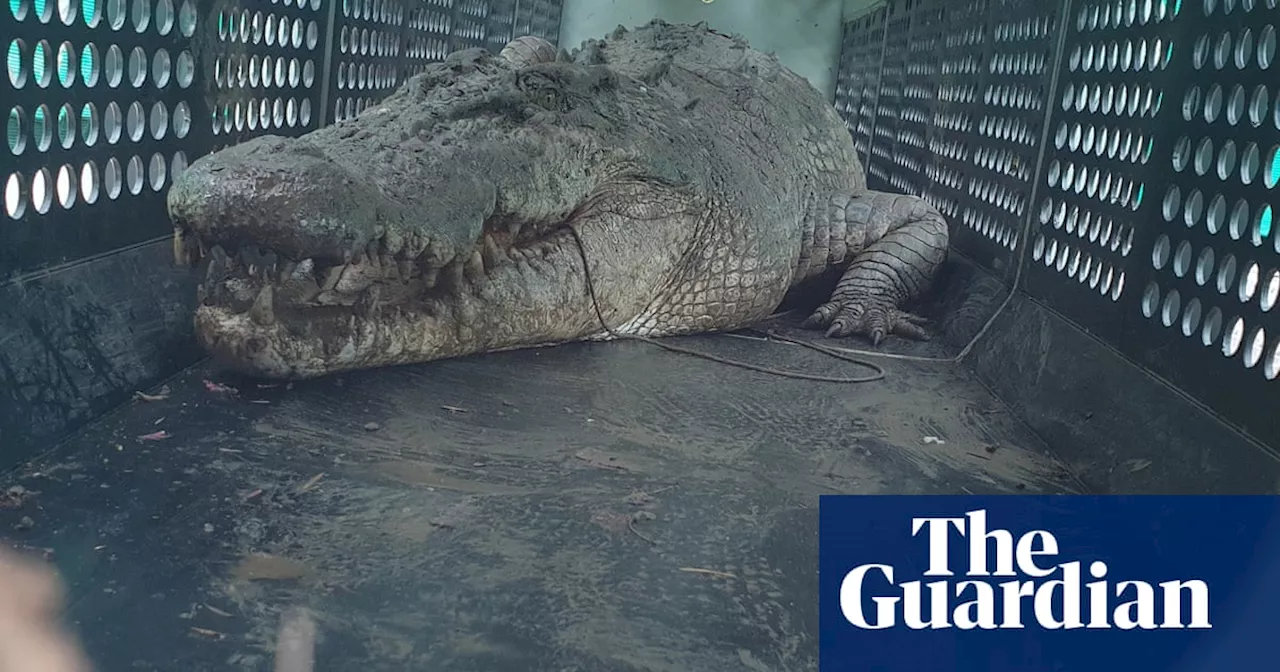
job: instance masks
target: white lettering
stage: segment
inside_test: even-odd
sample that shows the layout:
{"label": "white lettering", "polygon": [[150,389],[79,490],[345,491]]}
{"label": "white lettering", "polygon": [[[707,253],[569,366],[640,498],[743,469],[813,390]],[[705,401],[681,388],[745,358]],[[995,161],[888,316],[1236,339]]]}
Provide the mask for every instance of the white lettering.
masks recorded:
{"label": "white lettering", "polygon": [[[1095,581],[1088,584],[1090,611],[1090,621],[1087,627],[1091,629],[1110,629],[1107,610],[1108,599],[1107,590],[1108,585],[1106,581]],[[1107,565],[1099,560],[1090,564],[1090,575],[1096,579],[1104,579],[1107,573]]]}
{"label": "white lettering", "polygon": [[1002,629],[1020,629],[1024,627],[1021,619],[1022,609],[1022,599],[1026,597],[1033,597],[1035,590],[1035,585],[1031,582],[1020,582],[1014,581],[1001,584],[1004,600],[1004,619],[1001,626]]}
{"label": "white lettering", "polygon": [[971,581],[965,581],[958,584],[956,591],[956,597],[962,597],[967,589],[972,588],[976,596],[973,600],[962,602],[955,610],[953,619],[957,628],[967,630],[977,628],[988,630],[998,629],[995,620],[995,594],[991,585],[985,582]]}
{"label": "white lettering", "polygon": [[928,571],[924,572],[924,576],[950,576],[954,574],[949,570],[948,523],[954,525],[962,537],[965,535],[965,518],[920,518],[913,519],[912,536],[916,536],[924,526],[928,528],[929,567]]}
{"label": "white lettering", "polygon": [[854,626],[863,629],[887,629],[895,626],[894,610],[899,598],[891,597],[872,597],[872,601],[876,603],[876,625],[868,624],[862,611],[862,595],[863,583],[870,570],[879,570],[889,584],[893,583],[894,568],[890,566],[879,564],[869,564],[857,567],[848,573],[842,581],[840,591],[840,604],[843,615]]}
{"label": "white lettering", "polygon": [[[1192,580],[1188,581],[1170,581],[1159,584],[1164,592],[1164,621],[1161,628],[1179,629],[1187,627],[1200,629],[1205,628],[1211,628],[1208,612],[1208,586],[1202,580]],[[1184,588],[1191,592],[1192,612],[1190,625],[1184,625],[1182,619],[1182,597],[1181,592]]]}
{"label": "white lettering", "polygon": [[[1034,598],[1036,619],[1041,626],[1047,629],[1074,629],[1083,627],[1080,617],[1080,562],[1072,562],[1061,565],[1063,579],[1045,582],[1038,587]],[[1058,587],[1062,589],[1061,601],[1063,606],[1063,615],[1061,621],[1055,617],[1054,600]]]}
{"label": "white lettering", "polygon": [[[1056,538],[1050,532],[1037,530],[1020,537],[1017,544],[1017,565],[1020,572],[1033,577],[1042,578],[1052,575],[1055,569],[1041,569],[1035,562],[1035,556],[1057,556],[1058,550]],[[1036,550],[1035,544],[1036,539],[1041,540],[1040,550]]]}
{"label": "white lettering", "polygon": [[948,617],[948,583],[944,581],[931,582],[927,584],[930,599],[929,620],[925,621],[922,614],[923,602],[921,592],[921,584],[918,580],[901,584],[903,592],[904,623],[912,629],[943,629],[951,627]]}
{"label": "white lettering", "polygon": [[[923,577],[951,577],[949,540],[953,526],[968,544],[968,567],[963,580],[948,579],[895,581],[895,567],[887,564],[867,564],[853,568],[841,580],[839,603],[844,618],[858,629],[879,630],[903,626],[912,630],[937,630],[955,627],[964,630],[1020,629],[1038,627],[1050,630],[1096,629],[1147,630],[1159,629],[1210,628],[1209,584],[1201,580],[1172,580],[1154,585],[1143,581],[1109,582],[1110,567],[1104,561],[1091,561],[1086,570],[1081,561],[1053,561],[1059,554],[1059,543],[1050,531],[1034,530],[1020,535],[1008,529],[990,528],[986,510],[967,511],[964,518],[917,518],[912,521],[911,535],[928,538],[928,568]],[[867,597],[875,606],[873,620],[864,613],[864,602]],[[994,582],[993,577],[1028,577],[1032,579]],[[1157,610],[1162,611],[1163,621],[1157,624]],[[1024,613],[1031,616],[1033,623],[1024,623]]]}
{"label": "white lettering", "polygon": [[1014,565],[1014,541],[1012,533],[1006,530],[998,529],[988,532],[986,526],[986,510],[967,512],[970,561],[968,576],[987,576],[991,575],[987,567],[988,540],[995,541],[996,570],[995,576],[1009,577],[1016,576]]}
{"label": "white lettering", "polygon": [[1123,597],[1124,591],[1129,587],[1133,587],[1138,599],[1123,603],[1116,607],[1113,616],[1113,620],[1120,629],[1128,630],[1136,628],[1149,629],[1155,629],[1154,612],[1154,590],[1149,583],[1137,581],[1126,581],[1118,584],[1116,590],[1116,597]]}

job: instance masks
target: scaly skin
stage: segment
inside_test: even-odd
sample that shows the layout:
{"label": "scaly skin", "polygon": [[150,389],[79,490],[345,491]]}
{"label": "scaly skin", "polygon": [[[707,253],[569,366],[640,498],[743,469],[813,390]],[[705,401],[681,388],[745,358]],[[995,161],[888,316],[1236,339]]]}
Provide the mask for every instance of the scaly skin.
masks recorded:
{"label": "scaly skin", "polygon": [[210,259],[195,324],[201,344],[225,365],[266,378],[307,378],[343,371],[619,335],[664,336],[740,328],[767,317],[792,289],[834,271],[842,275],[833,294],[806,322],[832,336],[865,335],[877,344],[889,333],[925,338],[920,319],[900,310],[928,284],[947,253],[947,223],[919,198],[869,191],[845,124],[809,83],[741,40],[698,27],[655,23],[588,42],[571,57],[534,38],[520,38],[495,57],[478,49],[454,53],[360,116],[294,139],[261,137],[199,159],[177,179],[167,196],[179,259]]}

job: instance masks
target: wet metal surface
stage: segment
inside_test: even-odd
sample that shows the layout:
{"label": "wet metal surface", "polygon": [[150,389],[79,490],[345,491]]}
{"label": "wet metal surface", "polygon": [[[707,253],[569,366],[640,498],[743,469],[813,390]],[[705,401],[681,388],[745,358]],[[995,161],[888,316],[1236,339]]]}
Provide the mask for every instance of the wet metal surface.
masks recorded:
{"label": "wet metal surface", "polygon": [[[817,497],[830,493],[1064,492],[1072,482],[1006,410],[959,367],[887,361],[888,379],[859,386],[782,379],[626,342],[572,345],[376,371],[271,388],[197,369],[170,381],[167,399],[134,402],[0,484],[26,488],[26,496],[0,511],[0,536],[50,554],[73,588],[69,615],[102,670],[267,669],[280,611],[301,604],[313,610],[320,631],[317,670],[800,670],[817,668]],[[684,346],[769,366],[834,376],[866,373],[803,348],[721,337],[678,339]],[[235,386],[235,395],[206,383]]]}
{"label": "wet metal surface", "polygon": [[169,266],[170,242],[130,247],[105,256],[0,283],[0,468],[8,468],[29,458],[48,445],[129,399],[138,384],[150,384],[198,361],[201,353],[191,347],[196,278]]}

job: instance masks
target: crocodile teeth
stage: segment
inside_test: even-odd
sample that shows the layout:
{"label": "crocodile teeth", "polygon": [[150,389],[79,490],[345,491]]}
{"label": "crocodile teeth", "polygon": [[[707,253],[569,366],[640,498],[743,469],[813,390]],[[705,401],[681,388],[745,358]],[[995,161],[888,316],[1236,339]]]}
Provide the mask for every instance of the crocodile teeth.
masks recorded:
{"label": "crocodile teeth", "polygon": [[380,296],[380,290],[378,285],[371,285],[360,295],[354,305],[355,313],[364,318],[372,318],[376,313],[378,308]]}
{"label": "crocodile teeth", "polygon": [[321,289],[325,291],[334,290],[341,278],[346,266],[334,266],[328,270],[324,281],[321,285]]}
{"label": "crocodile teeth", "polygon": [[414,263],[408,260],[401,260],[396,262],[399,275],[402,281],[407,281],[412,278]]}
{"label": "crocodile teeth", "polygon": [[277,277],[279,282],[285,282],[293,278],[299,264],[291,261],[287,261],[280,266],[279,272]]}
{"label": "crocodile teeth", "polygon": [[188,264],[188,255],[183,233],[182,229],[175,229],[173,236],[173,259],[175,266],[184,267]]}
{"label": "crocodile teeth", "polygon": [[469,281],[474,283],[483,280],[485,276],[484,272],[485,268],[482,255],[480,251],[476,249],[471,255],[467,261],[464,270],[465,276]]}
{"label": "crocodile teeth", "polygon": [[271,285],[268,284],[260,291],[248,312],[248,315],[251,320],[260,325],[269,326],[275,323],[274,304],[274,293]]}
{"label": "crocodile teeth", "polygon": [[312,301],[317,305],[326,306],[347,305],[343,297],[336,292],[332,291],[324,291],[317,294]]}
{"label": "crocodile teeth", "polygon": [[498,246],[492,235],[486,235],[484,238],[483,254],[485,267],[491,269],[497,266],[503,261],[507,259],[506,255]]}
{"label": "crocodile teeth", "polygon": [[173,239],[173,255],[175,265],[179,267],[188,267],[197,265],[205,255],[204,245],[196,239],[194,235],[188,234],[185,229],[175,228]]}
{"label": "crocodile teeth", "polygon": [[263,273],[263,278],[266,279],[274,278],[277,273],[279,258],[275,252],[269,251],[262,255]]}
{"label": "crocodile teeth", "polygon": [[464,266],[461,261],[457,261],[450,264],[444,269],[446,282],[452,287],[456,288],[461,286],[464,276]]}
{"label": "crocodile teeth", "polygon": [[232,266],[232,261],[223,248],[219,245],[215,245],[210,251],[210,262],[206,272],[206,278],[211,282],[218,282],[223,280],[230,274]]}
{"label": "crocodile teeth", "polygon": [[423,277],[426,288],[431,289],[435,287],[438,280],[440,269],[436,268],[428,268]]}
{"label": "crocodile teeth", "polygon": [[292,279],[296,279],[311,278],[314,272],[314,260],[310,258],[307,258],[298,263],[291,276]]}

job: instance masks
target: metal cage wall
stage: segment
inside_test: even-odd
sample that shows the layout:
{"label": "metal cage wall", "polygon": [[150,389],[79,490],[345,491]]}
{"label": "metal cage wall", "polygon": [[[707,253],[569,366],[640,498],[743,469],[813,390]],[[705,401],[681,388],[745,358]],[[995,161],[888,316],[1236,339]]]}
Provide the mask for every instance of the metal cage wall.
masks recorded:
{"label": "metal cage wall", "polygon": [[1024,292],[1264,443],[1280,448],[1280,243],[1273,226],[1274,208],[1280,205],[1280,67],[1275,64],[1280,13],[1276,0],[894,0],[847,24],[835,102],[866,161],[870,188],[922,195],[950,217],[955,250],[1009,284],[1018,276]]}
{"label": "metal cage wall", "polygon": [[0,176],[5,188],[0,223],[0,279],[103,253],[169,233],[163,194],[174,177],[199,156],[261,134],[294,136],[354,115],[395,90],[407,78],[456,49],[483,46],[495,52],[514,36],[538,35],[557,44],[562,0],[8,0],[0,15],[7,74],[0,89],[7,118],[7,157]]}

